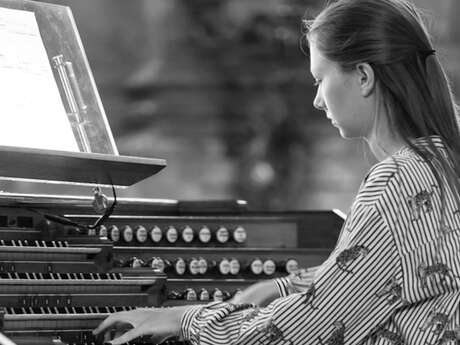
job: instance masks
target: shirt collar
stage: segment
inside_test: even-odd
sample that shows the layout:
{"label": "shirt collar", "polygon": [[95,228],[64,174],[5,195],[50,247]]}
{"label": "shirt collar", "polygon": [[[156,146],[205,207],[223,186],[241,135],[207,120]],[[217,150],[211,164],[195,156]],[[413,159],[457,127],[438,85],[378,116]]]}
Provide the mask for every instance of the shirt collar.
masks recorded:
{"label": "shirt collar", "polygon": [[[430,149],[430,140],[436,149],[440,150],[444,150],[446,147],[444,142],[441,136],[437,135],[432,135],[425,137],[421,137],[411,140],[411,143],[418,148],[423,149],[423,148]],[[404,154],[409,152],[413,152],[413,149],[408,145],[407,145],[403,147],[395,154]]]}

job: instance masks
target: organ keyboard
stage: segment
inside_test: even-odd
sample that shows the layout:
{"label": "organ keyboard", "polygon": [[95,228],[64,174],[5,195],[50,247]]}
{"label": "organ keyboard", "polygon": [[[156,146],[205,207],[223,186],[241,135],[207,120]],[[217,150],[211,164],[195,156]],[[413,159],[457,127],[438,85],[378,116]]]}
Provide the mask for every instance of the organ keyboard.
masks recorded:
{"label": "organ keyboard", "polygon": [[[62,345],[102,345],[102,339],[95,339],[90,333],[109,313],[141,307],[164,307],[187,304],[206,303],[213,300],[226,300],[249,285],[261,279],[269,279],[287,274],[289,267],[317,265],[326,259],[344,219],[333,211],[287,212],[249,212],[241,202],[192,203],[139,199],[121,199],[113,215],[94,231],[69,225],[62,225],[43,219],[42,213],[62,215],[79,224],[93,224],[96,217],[89,198],[10,195],[4,199],[0,193],[0,330],[18,344]],[[109,239],[109,229],[117,227],[121,232],[132,229],[132,236],[120,236],[114,241]],[[177,229],[178,239],[172,242],[166,240],[166,232],[171,228]],[[205,241],[201,241],[199,235],[203,228],[207,231]],[[135,344],[149,344],[149,339],[139,339]],[[223,228],[228,235],[226,240],[222,241]],[[139,229],[143,233],[137,241]]]}

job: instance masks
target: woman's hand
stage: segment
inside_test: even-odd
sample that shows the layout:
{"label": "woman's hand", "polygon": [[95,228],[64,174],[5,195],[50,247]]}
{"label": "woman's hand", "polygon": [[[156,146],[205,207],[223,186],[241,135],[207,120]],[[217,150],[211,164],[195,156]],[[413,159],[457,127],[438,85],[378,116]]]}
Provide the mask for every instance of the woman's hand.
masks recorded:
{"label": "woman's hand", "polygon": [[[260,306],[262,307],[267,305],[277,298],[280,297],[278,289],[273,279],[258,282],[250,286],[234,297],[228,302],[236,304],[248,303]],[[289,292],[300,292],[308,290],[313,282],[316,272],[320,266],[315,266],[304,269],[300,269],[290,274],[289,276],[291,283],[292,291]]]}
{"label": "woman's hand", "polygon": [[300,269],[296,271],[291,273],[289,276],[291,283],[292,287],[294,288],[294,292],[302,292],[308,290],[313,282],[316,274],[320,266],[313,266],[315,267],[310,267],[306,269]]}
{"label": "woman's hand", "polygon": [[151,336],[154,343],[160,343],[171,336],[180,336],[180,324],[182,316],[187,308],[183,306],[182,307],[166,308],[141,308],[134,310],[115,313],[108,316],[92,333],[96,336],[103,334],[104,339],[104,343],[109,343],[113,345],[121,345],[141,336]]}
{"label": "woman's hand", "polygon": [[275,299],[279,297],[278,288],[273,280],[266,280],[254,284],[250,286],[244,290],[239,294],[233,297],[229,302],[235,304],[239,304],[248,303],[263,307],[269,304]]}

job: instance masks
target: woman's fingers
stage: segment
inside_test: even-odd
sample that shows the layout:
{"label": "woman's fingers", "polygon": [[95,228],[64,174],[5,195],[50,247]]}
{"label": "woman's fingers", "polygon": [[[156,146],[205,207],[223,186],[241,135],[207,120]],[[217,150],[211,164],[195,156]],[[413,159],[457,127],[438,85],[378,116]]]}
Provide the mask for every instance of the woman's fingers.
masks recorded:
{"label": "woman's fingers", "polygon": [[292,282],[293,281],[304,280],[310,280],[314,278],[315,276],[315,274],[313,273],[303,272],[305,273],[298,274],[294,276],[291,277]]}
{"label": "woman's fingers", "polygon": [[156,344],[161,344],[165,342],[167,340],[171,338],[166,337],[163,335],[152,335],[149,339],[149,343]]}
{"label": "woman's fingers", "polygon": [[305,270],[308,272],[315,272],[319,269],[320,265],[319,266],[315,266],[309,267]]}
{"label": "woman's fingers", "polygon": [[305,291],[310,288],[314,280],[317,268],[318,267],[311,267],[306,270],[302,269],[298,271],[291,275],[291,283],[294,287],[296,291]]}
{"label": "woman's fingers", "polygon": [[119,345],[124,344],[142,335],[141,328],[141,327],[137,328],[134,328],[126,332],[120,336],[115,338],[107,343],[114,345]]}
{"label": "woman's fingers", "polygon": [[112,333],[111,331],[107,331],[103,333],[103,343],[105,344],[111,341],[113,337],[112,338]]}
{"label": "woman's fingers", "polygon": [[304,279],[300,280],[292,281],[292,285],[295,287],[308,287],[313,283],[313,279]]}
{"label": "woman's fingers", "polygon": [[299,276],[303,278],[304,277],[311,277],[315,276],[316,272],[312,271],[308,271],[301,273]]}
{"label": "woman's fingers", "polygon": [[105,320],[101,322],[97,328],[93,330],[93,335],[97,336],[98,335],[103,332],[109,331],[112,328],[117,327],[121,324],[124,324],[129,323],[124,318],[122,313],[116,313],[109,315]]}
{"label": "woman's fingers", "polygon": [[112,339],[115,339],[120,337],[125,333],[126,333],[127,330],[118,329],[114,332],[114,336],[113,334]]}
{"label": "woman's fingers", "polygon": [[119,345],[127,343],[138,337],[145,336],[154,336],[160,338],[175,336],[180,333],[180,318],[185,308],[178,307],[176,308],[167,308],[160,310],[149,308],[138,309],[130,311],[115,313],[106,318],[92,333],[97,336],[100,335],[104,337],[104,342],[115,345]]}
{"label": "woman's fingers", "polygon": [[[106,341],[104,342],[114,345],[119,345],[127,343],[139,337],[147,335],[151,331],[146,332],[141,325],[139,328],[132,329],[124,333],[117,333],[113,339],[114,340]],[[164,342],[168,337],[162,334],[155,334],[150,336],[149,343],[160,344]]]}

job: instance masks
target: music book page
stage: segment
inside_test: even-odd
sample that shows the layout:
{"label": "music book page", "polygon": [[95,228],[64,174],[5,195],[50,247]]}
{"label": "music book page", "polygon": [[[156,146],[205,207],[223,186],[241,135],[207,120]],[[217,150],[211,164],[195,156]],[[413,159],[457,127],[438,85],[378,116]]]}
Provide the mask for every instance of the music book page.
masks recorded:
{"label": "music book page", "polygon": [[79,148],[59,92],[34,13],[28,11],[0,8],[0,93],[1,97],[0,106],[0,145],[79,152]]}

